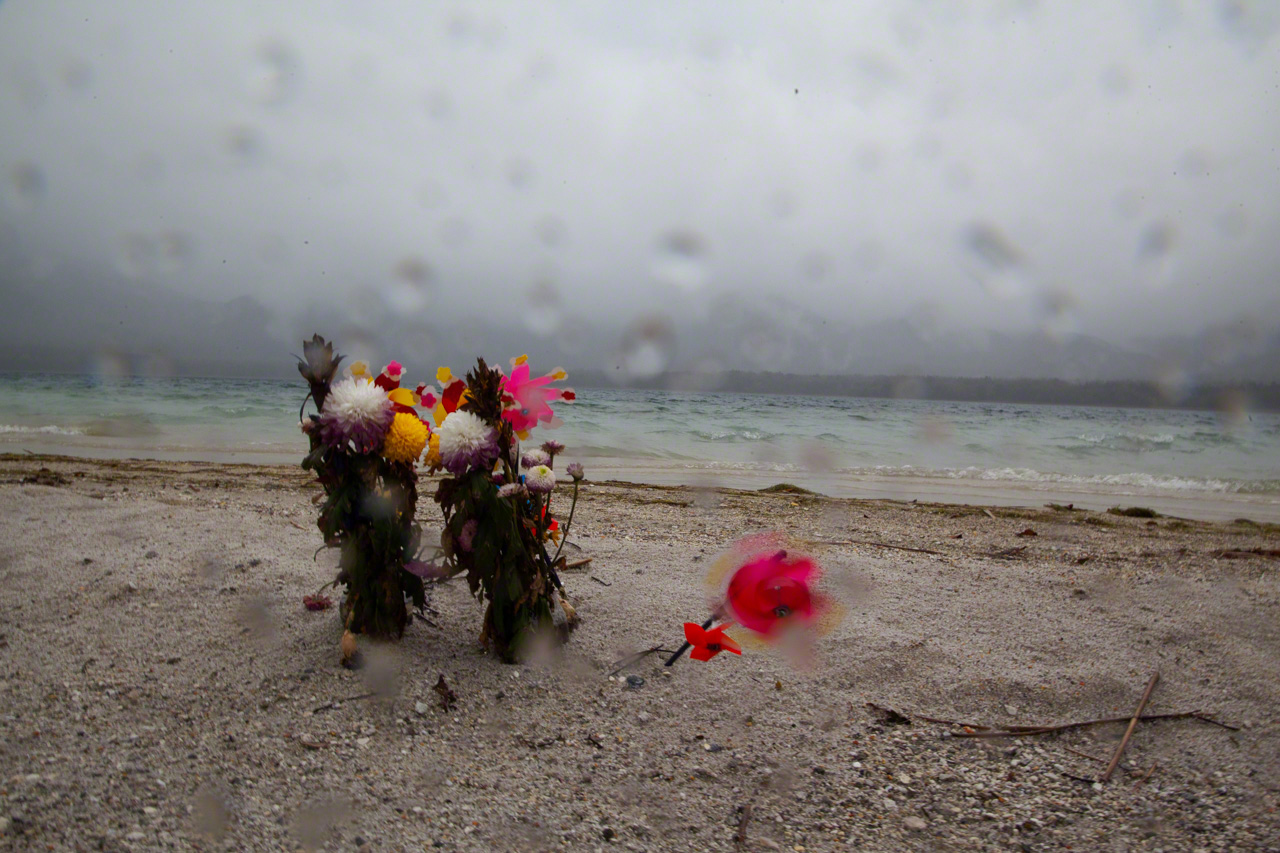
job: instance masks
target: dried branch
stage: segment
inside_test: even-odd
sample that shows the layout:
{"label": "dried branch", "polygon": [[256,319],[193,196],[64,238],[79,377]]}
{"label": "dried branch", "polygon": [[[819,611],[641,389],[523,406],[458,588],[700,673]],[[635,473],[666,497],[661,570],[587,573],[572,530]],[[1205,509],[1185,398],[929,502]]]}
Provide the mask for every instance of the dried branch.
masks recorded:
{"label": "dried branch", "polygon": [[1143,711],[1148,703],[1153,692],[1159,681],[1159,672],[1157,671],[1152,674],[1125,732],[1114,753],[1106,769],[1099,780],[1105,782],[1109,781],[1119,763],[1131,737],[1139,722]]}

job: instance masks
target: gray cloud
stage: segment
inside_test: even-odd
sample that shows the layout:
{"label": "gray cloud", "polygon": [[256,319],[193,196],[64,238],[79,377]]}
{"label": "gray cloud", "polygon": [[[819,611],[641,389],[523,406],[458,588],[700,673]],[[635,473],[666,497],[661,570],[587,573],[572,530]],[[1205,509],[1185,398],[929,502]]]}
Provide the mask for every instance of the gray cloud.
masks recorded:
{"label": "gray cloud", "polygon": [[931,328],[1133,336],[1184,333],[1275,307],[1280,225],[1280,120],[1276,111],[1280,16],[1271,3],[928,4],[606,4],[456,5],[408,3],[177,4],[136,2],[106,6],[10,0],[0,6],[0,138],[7,276],[83,278],[88,288],[95,267],[207,300],[252,295],[278,313],[282,335],[303,307],[343,312],[356,322],[443,325],[477,315],[553,337],[572,315],[619,328],[655,312],[712,324],[728,293],[750,300],[778,298],[845,328],[899,318]]}

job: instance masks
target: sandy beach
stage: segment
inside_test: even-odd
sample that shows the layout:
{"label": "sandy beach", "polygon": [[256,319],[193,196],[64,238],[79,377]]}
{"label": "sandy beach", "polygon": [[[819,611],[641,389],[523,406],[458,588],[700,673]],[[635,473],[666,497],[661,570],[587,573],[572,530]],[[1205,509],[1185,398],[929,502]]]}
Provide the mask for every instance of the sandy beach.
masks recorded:
{"label": "sandy beach", "polygon": [[[415,622],[398,645],[363,642],[366,664],[359,672],[339,667],[337,611],[308,612],[301,602],[335,573],[314,523],[312,478],[298,467],[0,456],[0,845],[23,850],[953,850],[1280,850],[1280,528],[1270,524],[1125,517],[1078,509],[979,507],[591,481],[589,470],[571,537],[589,561],[563,578],[583,622],[560,654],[524,666],[504,666],[477,646],[482,610],[459,580],[434,586],[428,620]],[[664,668],[654,655],[611,677],[613,662],[629,652],[680,642],[682,622],[706,616],[705,569],[735,538],[771,529],[805,543],[825,568],[824,587],[844,605],[844,618],[807,659],[764,648]],[[968,737],[990,727],[1060,724],[1131,715],[1153,672],[1160,672],[1147,715],[1206,714],[1139,723],[1111,781],[1097,782],[1125,729],[1123,722],[1022,737]],[[442,675],[457,699],[446,712],[434,687]],[[439,519],[434,502],[421,500],[418,517],[428,528]]]}

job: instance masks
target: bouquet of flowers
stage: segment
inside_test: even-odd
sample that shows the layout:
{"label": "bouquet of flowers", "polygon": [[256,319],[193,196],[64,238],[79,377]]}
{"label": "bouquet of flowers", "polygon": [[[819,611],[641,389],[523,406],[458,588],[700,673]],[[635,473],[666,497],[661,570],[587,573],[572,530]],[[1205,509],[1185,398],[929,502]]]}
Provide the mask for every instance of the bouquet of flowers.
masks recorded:
{"label": "bouquet of flowers", "polygon": [[409,618],[406,600],[419,609],[425,606],[424,578],[430,566],[417,558],[422,533],[414,520],[417,497],[415,464],[428,444],[432,429],[415,411],[421,396],[400,387],[401,366],[393,361],[375,378],[361,362],[352,363],[345,378],[335,379],[343,356],[335,355],[332,344],[317,335],[305,343],[298,369],[309,385],[309,396],[318,412],[300,421],[303,432],[309,436],[310,448],[302,468],[315,471],[324,492],[317,523],[327,546],[341,548],[340,570],[335,582],[346,585],[341,611],[344,632],[342,642],[344,662],[354,655],[356,634],[395,639],[402,635]]}
{"label": "bouquet of flowers", "polygon": [[[557,426],[550,402],[575,400],[574,391],[553,386],[567,376],[562,369],[533,379],[525,355],[513,360],[510,376],[480,359],[463,381],[444,368],[439,371],[440,396],[435,408],[437,430],[431,435],[427,461],[433,471],[447,471],[435,495],[446,519],[441,544],[449,572],[465,572],[472,593],[487,604],[480,640],[509,662],[519,658],[536,638],[556,633],[567,634],[577,619],[563,593],[557,569],[564,566],[560,553],[571,522],[583,473],[580,463],[565,468],[575,487],[564,532],[550,510],[556,481],[555,458],[565,447],[554,440],[522,453],[520,444],[537,425]],[[425,388],[419,388],[424,404],[435,395]],[[547,548],[558,544],[554,556]]]}

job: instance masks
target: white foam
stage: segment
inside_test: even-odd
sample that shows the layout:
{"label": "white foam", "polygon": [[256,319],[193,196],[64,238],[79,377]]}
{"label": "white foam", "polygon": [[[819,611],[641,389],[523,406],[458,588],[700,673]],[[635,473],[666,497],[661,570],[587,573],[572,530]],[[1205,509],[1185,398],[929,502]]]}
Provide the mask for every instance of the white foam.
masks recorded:
{"label": "white foam", "polygon": [[57,435],[84,435],[86,431],[82,428],[68,427],[56,425],[30,426],[23,425],[0,424],[0,434],[34,434]]}

